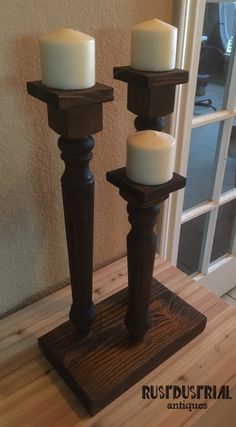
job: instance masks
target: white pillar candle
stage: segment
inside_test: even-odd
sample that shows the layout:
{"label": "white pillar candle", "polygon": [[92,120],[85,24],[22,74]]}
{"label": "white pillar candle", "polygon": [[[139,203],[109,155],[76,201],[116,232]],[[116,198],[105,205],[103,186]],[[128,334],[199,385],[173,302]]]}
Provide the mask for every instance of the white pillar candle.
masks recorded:
{"label": "white pillar candle", "polygon": [[65,28],[43,34],[39,39],[41,63],[42,81],[43,84],[51,88],[62,89],[84,89],[89,88],[95,85],[95,39],[89,35],[70,29]]}
{"label": "white pillar candle", "polygon": [[162,184],[171,180],[173,176],[175,156],[175,140],[173,136],[165,133],[152,130],[138,131],[127,138],[127,152],[126,175],[131,181],[141,184],[148,185],[157,185]]}
{"label": "white pillar candle", "polygon": [[171,70],[175,68],[176,58],[177,34],[177,28],[155,18],[133,26],[131,37],[131,67],[138,70],[158,72]]}

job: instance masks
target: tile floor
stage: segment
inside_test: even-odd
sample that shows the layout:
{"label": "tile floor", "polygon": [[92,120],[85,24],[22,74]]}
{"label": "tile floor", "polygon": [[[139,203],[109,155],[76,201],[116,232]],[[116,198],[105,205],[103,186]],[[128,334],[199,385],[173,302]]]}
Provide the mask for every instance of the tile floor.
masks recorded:
{"label": "tile floor", "polygon": [[235,287],[226,294],[222,296],[222,298],[226,303],[230,304],[236,308],[236,287]]}

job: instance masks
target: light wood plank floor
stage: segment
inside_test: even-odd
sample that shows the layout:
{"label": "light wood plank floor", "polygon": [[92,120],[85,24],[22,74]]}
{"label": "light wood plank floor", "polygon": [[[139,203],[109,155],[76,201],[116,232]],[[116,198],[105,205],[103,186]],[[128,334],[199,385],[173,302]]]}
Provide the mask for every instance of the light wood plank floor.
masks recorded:
{"label": "light wood plank floor", "polygon": [[[37,338],[66,320],[71,302],[70,287],[65,288],[0,321],[0,359],[1,365],[0,378],[0,427],[7,427],[75,427],[167,427],[193,427],[235,427],[236,411],[236,310],[195,282],[183,273],[157,257],[155,265],[154,276],[173,291],[207,316],[208,322],[204,332],[153,371],[111,404],[92,418],[88,416],[75,397],[59,376],[41,354],[37,344]],[[150,400],[141,400],[141,388],[142,384],[164,385],[171,384],[179,386],[200,384],[217,385],[229,384],[233,400],[207,400],[208,410],[167,410],[167,403],[172,402],[164,399]],[[127,272],[126,259],[124,258],[94,273],[94,301],[96,302],[127,286]]]}

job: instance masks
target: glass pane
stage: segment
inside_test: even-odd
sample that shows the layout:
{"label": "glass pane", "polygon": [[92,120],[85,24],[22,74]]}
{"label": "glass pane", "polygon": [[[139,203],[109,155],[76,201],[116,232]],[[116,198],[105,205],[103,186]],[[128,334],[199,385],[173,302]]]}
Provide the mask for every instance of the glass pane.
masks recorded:
{"label": "glass pane", "polygon": [[211,199],[216,167],[216,160],[218,153],[218,142],[220,138],[222,130],[222,126],[220,122],[200,127],[192,130],[187,175],[187,183],[185,191],[184,206],[184,210],[186,210],[203,203]]}
{"label": "glass pane", "polygon": [[232,239],[233,239],[235,232],[236,205],[236,200],[234,200],[223,205],[219,208],[217,221],[212,251],[211,258],[211,262],[212,262],[230,252],[231,252]]}
{"label": "glass pane", "polygon": [[233,53],[233,42],[235,30],[236,18],[236,1],[232,2],[218,1],[220,2],[207,3],[206,8],[203,29],[197,81],[194,115],[202,115],[225,108],[225,103],[228,87],[227,75],[231,73],[231,68]]}
{"label": "glass pane", "polygon": [[224,178],[222,189],[222,192],[226,192],[236,187],[236,118],[234,118],[233,123],[230,139],[229,146],[228,154],[227,156],[225,173]]}
{"label": "glass pane", "polygon": [[208,223],[209,214],[207,213],[196,218],[181,225],[181,229],[179,245],[177,267],[189,275],[196,274],[199,270],[202,249],[205,242],[205,236]]}

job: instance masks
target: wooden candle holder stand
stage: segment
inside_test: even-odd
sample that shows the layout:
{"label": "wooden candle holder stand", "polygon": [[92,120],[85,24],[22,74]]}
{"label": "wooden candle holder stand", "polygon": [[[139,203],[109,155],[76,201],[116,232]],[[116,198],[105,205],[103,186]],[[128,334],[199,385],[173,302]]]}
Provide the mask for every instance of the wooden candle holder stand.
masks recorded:
{"label": "wooden candle holder stand", "polygon": [[96,313],[92,300],[93,252],[93,229],[94,207],[94,178],[88,164],[92,158],[92,150],[95,143],[91,135],[102,130],[103,125],[102,114],[102,103],[113,100],[113,88],[97,83],[93,88],[82,90],[57,90],[45,87],[40,81],[27,82],[27,90],[29,94],[47,104],[49,127],[61,136],[58,142],[59,147],[62,152],[61,157],[65,163],[65,171],[61,180],[64,212],[72,294],[72,304],[70,312],[70,319],[76,329],[78,336],[82,338],[88,335]]}
{"label": "wooden candle holder stand", "polygon": [[[49,126],[63,136],[58,141],[67,167],[62,180],[62,186],[73,301],[70,319],[39,339],[39,344],[45,356],[57,370],[77,396],[91,416],[99,411],[199,334],[205,327],[207,318],[152,277],[156,243],[154,229],[161,202],[168,198],[170,193],[185,186],[185,178],[175,173],[172,180],[164,184],[156,186],[147,186],[136,184],[126,178],[124,167],[107,173],[107,180],[120,189],[120,195],[129,203],[127,208],[132,229],[127,238],[128,266],[128,287],[96,305],[96,320],[92,323],[95,311],[92,302],[92,246],[93,178],[88,166],[93,145],[90,135],[102,129],[101,103],[112,100],[112,89],[102,85],[83,91],[56,91],[43,87],[40,82],[28,82],[28,93],[46,102],[48,107]],[[149,73],[136,71],[128,67],[119,67],[114,69],[115,78],[128,82],[128,109],[138,115],[135,121],[136,128],[161,130],[163,126],[163,116],[173,111],[176,84],[185,83],[188,78],[188,72],[180,70],[163,73]]]}

